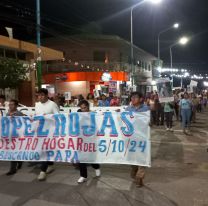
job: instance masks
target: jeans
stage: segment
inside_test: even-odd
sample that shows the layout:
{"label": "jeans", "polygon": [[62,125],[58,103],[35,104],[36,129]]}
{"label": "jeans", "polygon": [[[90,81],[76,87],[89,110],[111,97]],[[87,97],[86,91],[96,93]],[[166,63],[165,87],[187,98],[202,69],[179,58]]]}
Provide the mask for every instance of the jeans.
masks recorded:
{"label": "jeans", "polygon": [[[88,174],[87,176],[87,164],[83,163],[80,163],[79,166],[80,172],[80,176],[86,178],[87,178]],[[100,167],[100,165],[98,164],[91,164],[91,166],[95,169],[99,169]]]}
{"label": "jeans", "polygon": [[164,123],[164,107],[160,107],[162,108],[159,108],[157,112],[157,116],[156,121],[157,121],[157,125],[163,125]]}
{"label": "jeans", "polygon": [[189,128],[190,127],[191,115],[192,112],[191,109],[181,109],[182,124],[183,129],[185,129],[187,126]]}
{"label": "jeans", "polygon": [[173,112],[165,112],[166,124],[167,128],[172,128],[172,126],[173,120],[172,122],[173,116]]}

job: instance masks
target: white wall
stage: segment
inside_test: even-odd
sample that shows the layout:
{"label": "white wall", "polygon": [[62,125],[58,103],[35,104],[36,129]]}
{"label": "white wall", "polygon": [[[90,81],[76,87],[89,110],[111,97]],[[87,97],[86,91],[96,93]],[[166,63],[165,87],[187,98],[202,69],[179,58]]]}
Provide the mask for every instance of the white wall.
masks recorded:
{"label": "white wall", "polygon": [[87,96],[87,95],[90,91],[90,83],[86,81],[76,81],[72,82],[59,82],[61,83],[57,82],[55,85],[56,91],[57,93],[61,93],[63,94],[65,92],[71,92],[72,96],[75,96],[81,94],[85,97]]}

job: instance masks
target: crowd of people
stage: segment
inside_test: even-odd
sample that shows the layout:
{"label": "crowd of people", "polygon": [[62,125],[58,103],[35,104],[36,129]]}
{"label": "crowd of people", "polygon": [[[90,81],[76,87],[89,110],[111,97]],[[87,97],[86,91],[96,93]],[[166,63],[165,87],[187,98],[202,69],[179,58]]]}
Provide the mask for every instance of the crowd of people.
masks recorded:
{"label": "crowd of people", "polygon": [[[138,112],[145,112],[149,110],[151,115],[150,126],[154,126],[165,125],[167,131],[173,132],[173,116],[175,116],[176,121],[181,121],[183,131],[186,135],[190,134],[190,124],[196,122],[196,116],[197,112],[201,112],[205,109],[207,105],[208,93],[206,92],[193,93],[189,94],[183,90],[174,91],[173,101],[161,103],[157,92],[153,92],[143,95],[138,92],[133,92],[129,98],[130,102],[125,111]],[[66,102],[63,95],[57,95],[55,99],[51,99],[49,98],[47,89],[40,89],[38,93],[38,101],[35,107],[35,113],[39,115],[52,114],[59,113],[59,106],[71,107],[78,106],[79,108],[76,112],[90,112],[90,107],[95,106],[101,107],[120,106],[120,99],[112,93],[108,95],[103,94],[98,98],[94,98],[93,94],[88,94],[86,99],[80,94],[76,99],[76,103],[75,105],[75,96]],[[20,116],[25,115],[18,111],[18,100],[11,100],[6,105],[5,96],[1,95],[0,98],[0,107],[8,106],[9,110],[6,116]],[[137,185],[142,187],[146,168],[138,166],[132,166],[131,177],[136,180]],[[45,180],[48,174],[54,171],[53,162],[40,162],[40,173],[38,176],[39,181]],[[81,162],[78,166],[80,172],[80,176],[77,183],[84,183],[87,179],[87,165]],[[22,167],[22,163],[13,161],[11,164],[10,169],[7,175],[13,175]],[[96,164],[91,164],[95,171],[97,178],[101,175],[100,165]]]}
{"label": "crowd of people", "polygon": [[[98,97],[93,97],[95,96],[91,93],[88,94],[86,98],[87,101],[89,102],[90,106],[97,107],[117,106],[121,106],[121,100],[119,96],[110,92],[109,94],[102,94]],[[80,101],[81,101],[85,99],[82,94],[76,96],[72,96],[70,100],[65,100],[65,98],[63,94],[59,94],[59,93],[53,97],[49,99],[53,101],[59,106],[66,107],[77,107]]]}
{"label": "crowd of people", "polygon": [[173,118],[174,116],[177,121],[181,121],[182,123],[183,132],[186,134],[190,134],[190,126],[191,122],[195,123],[196,122],[196,118],[197,112],[201,112],[207,107],[208,97],[208,93],[205,91],[196,92],[190,93],[187,92],[182,89],[183,90],[175,90],[173,93],[173,97],[172,101],[166,102],[160,102],[159,96],[158,96],[157,92],[152,92],[145,97],[145,103],[149,106],[151,113],[151,126],[155,125],[157,126],[161,125],[165,125],[167,131],[173,131]]}

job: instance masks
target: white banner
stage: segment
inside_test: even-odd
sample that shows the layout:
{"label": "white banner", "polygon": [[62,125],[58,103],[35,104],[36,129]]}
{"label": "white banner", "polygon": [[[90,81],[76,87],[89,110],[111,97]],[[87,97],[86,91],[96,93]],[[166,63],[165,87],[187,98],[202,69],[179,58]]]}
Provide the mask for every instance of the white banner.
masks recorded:
{"label": "white banner", "polygon": [[6,31],[7,30],[9,37],[10,40],[14,39],[13,38],[13,28],[5,27]]}
{"label": "white banner", "polygon": [[13,161],[44,161],[67,162],[98,163],[128,164],[133,165],[150,166],[151,153],[149,119],[150,121],[150,112],[139,113],[121,112],[122,113],[110,112],[98,113],[94,112],[88,113],[79,113],[75,112],[68,114],[58,114],[42,116],[0,117],[0,160]]}
{"label": "white banner", "polygon": [[[104,112],[111,111],[109,112],[125,111],[125,108],[128,106],[120,106],[118,107],[90,107],[91,112],[92,111],[99,112]],[[18,107],[18,111],[19,111],[28,116],[34,116],[35,114],[35,107]],[[81,108],[78,107],[60,107],[60,113],[66,114],[64,113],[78,112],[76,111]],[[6,116],[6,112],[7,113],[9,108],[7,107],[0,107],[0,116]]]}

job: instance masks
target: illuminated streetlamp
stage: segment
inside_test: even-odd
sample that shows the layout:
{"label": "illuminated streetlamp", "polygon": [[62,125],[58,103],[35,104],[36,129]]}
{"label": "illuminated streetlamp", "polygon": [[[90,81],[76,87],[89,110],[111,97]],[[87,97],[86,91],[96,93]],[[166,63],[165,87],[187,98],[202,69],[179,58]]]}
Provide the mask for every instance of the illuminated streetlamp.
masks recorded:
{"label": "illuminated streetlamp", "polygon": [[183,45],[187,44],[189,40],[187,37],[182,37],[179,41],[180,44]]}
{"label": "illuminated streetlamp", "polygon": [[178,29],[180,25],[178,24],[180,23],[176,23],[172,25],[172,26],[165,29],[160,32],[159,31],[158,38],[158,59],[160,59],[160,38],[161,34],[165,33],[172,29]]}
{"label": "illuminated streetlamp", "polygon": [[[185,36],[182,37],[175,43],[170,46],[170,67],[173,68],[173,55],[172,48],[178,45],[178,44],[182,45],[186,45],[188,43],[189,39]],[[183,88],[183,75],[181,75],[181,88]],[[185,71],[187,70],[184,70],[185,74],[184,77],[188,77],[189,75],[190,74]],[[182,72],[184,71],[182,70],[181,70]]]}
{"label": "illuminated streetlamp", "polygon": [[147,0],[145,1],[150,2],[154,4],[158,4],[162,2],[162,0]]}
{"label": "illuminated streetlamp", "polygon": [[137,7],[144,3],[149,2],[153,4],[158,4],[162,2],[162,0],[143,0],[143,1],[138,3],[138,4],[132,6],[131,9],[131,72],[132,84],[133,87],[134,83],[134,68],[133,63],[134,57],[133,42],[133,10]]}
{"label": "illuminated streetlamp", "polygon": [[179,26],[179,23],[176,23],[172,26],[176,29],[179,28],[180,24]]}
{"label": "illuminated streetlamp", "polygon": [[184,36],[185,37],[180,38],[179,41],[178,41],[170,46],[170,61],[171,69],[173,65],[172,64],[173,60],[172,55],[172,48],[178,45],[178,44],[182,45],[186,45],[188,43],[189,39],[188,38]]}

